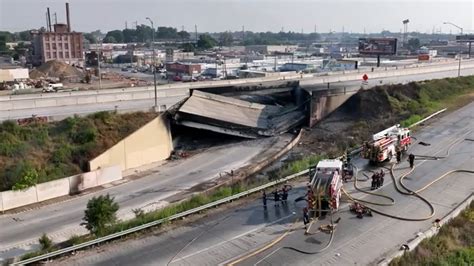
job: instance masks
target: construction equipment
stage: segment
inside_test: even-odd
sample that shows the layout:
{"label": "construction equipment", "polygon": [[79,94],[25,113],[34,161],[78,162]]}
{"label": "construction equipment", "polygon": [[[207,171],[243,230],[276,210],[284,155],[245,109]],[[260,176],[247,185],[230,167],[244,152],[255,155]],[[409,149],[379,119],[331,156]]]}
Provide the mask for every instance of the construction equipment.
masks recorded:
{"label": "construction equipment", "polygon": [[373,135],[371,141],[364,143],[362,153],[362,157],[369,160],[369,163],[374,164],[380,163],[385,161],[389,161],[399,152],[405,152],[408,148],[411,143],[410,130],[407,128],[402,128],[399,124],[391,127]]}
{"label": "construction equipment", "polygon": [[339,208],[343,176],[344,175],[343,164],[340,160],[331,160],[322,160],[317,164],[310,181],[308,188],[307,198],[308,204],[308,209],[312,211],[319,217],[324,213],[333,211]]}

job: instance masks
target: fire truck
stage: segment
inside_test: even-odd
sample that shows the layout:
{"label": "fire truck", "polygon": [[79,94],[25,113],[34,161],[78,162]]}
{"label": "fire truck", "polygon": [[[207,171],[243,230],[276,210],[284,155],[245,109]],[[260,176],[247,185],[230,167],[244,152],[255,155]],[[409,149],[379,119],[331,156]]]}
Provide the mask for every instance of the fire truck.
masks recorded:
{"label": "fire truck", "polygon": [[322,212],[327,212],[333,210],[337,210],[339,207],[341,194],[342,182],[344,177],[343,164],[340,160],[321,160],[316,166],[310,175],[311,177],[310,183],[308,187],[307,199],[308,203],[308,209],[313,211],[321,216]]}
{"label": "fire truck", "polygon": [[368,159],[370,164],[375,164],[380,163],[386,161],[390,161],[397,153],[397,151],[403,152],[407,151],[408,147],[411,143],[410,131],[409,129],[400,127],[400,125],[395,125],[373,135],[371,141],[364,143],[362,152],[363,158]]}

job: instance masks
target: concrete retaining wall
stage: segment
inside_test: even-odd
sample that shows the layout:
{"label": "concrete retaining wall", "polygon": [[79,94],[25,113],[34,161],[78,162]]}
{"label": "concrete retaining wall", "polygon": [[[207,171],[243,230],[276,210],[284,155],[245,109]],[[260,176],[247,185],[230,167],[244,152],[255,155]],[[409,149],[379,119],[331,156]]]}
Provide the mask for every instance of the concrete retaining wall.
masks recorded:
{"label": "concrete retaining wall", "polygon": [[90,170],[94,170],[112,165],[119,165],[122,171],[125,170],[138,167],[147,164],[167,159],[170,155],[173,149],[170,127],[169,122],[165,115],[160,115],[160,116],[151,121],[147,124],[100,155],[89,162]]}
{"label": "concrete retaining wall", "polygon": [[18,191],[8,191],[0,192],[0,211],[5,211],[59,197],[74,194],[87,189],[105,184],[122,179],[122,173],[119,166],[112,166],[94,171],[60,179],[36,185],[26,190]]}

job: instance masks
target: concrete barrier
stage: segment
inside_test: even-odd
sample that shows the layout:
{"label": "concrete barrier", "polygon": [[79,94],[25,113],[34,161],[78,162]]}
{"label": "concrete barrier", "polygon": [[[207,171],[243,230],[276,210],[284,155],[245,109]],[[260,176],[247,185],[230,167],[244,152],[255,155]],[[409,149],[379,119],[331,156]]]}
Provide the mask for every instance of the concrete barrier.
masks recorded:
{"label": "concrete barrier", "polygon": [[0,192],[0,211],[5,211],[24,206],[64,196],[76,194],[84,190],[123,179],[120,166],[117,165],[104,168],[94,171],[80,174],[36,185],[25,190],[17,191],[8,191]]}
{"label": "concrete barrier", "polygon": [[167,159],[170,155],[173,149],[169,122],[165,115],[160,115],[106,151],[89,162],[89,166],[91,171],[107,167],[113,165],[119,165],[122,171],[129,169],[138,167],[147,164]]}
{"label": "concrete barrier", "polygon": [[97,183],[97,185],[102,185],[114,182],[122,179],[122,173],[120,167],[106,167],[108,168],[103,168],[96,171],[97,173],[96,177]]}
{"label": "concrete barrier", "polygon": [[96,171],[92,171],[86,173],[80,174],[80,182],[79,191],[85,190],[91,188],[98,186],[97,177]]}
{"label": "concrete barrier", "polygon": [[69,194],[69,182],[68,178],[63,178],[61,179],[52,181],[36,185],[37,197],[37,202],[39,202],[67,195]]}
{"label": "concrete barrier", "polygon": [[37,191],[35,187],[32,187],[25,190],[19,191],[8,191],[2,192],[3,208],[2,212],[3,211],[23,206],[31,204],[38,202],[37,199]]}

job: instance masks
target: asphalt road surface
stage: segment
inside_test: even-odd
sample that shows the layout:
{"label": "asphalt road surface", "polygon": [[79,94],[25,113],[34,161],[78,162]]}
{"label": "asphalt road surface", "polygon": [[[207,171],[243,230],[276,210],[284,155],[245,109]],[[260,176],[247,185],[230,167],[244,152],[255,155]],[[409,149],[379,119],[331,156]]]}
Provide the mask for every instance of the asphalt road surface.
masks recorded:
{"label": "asphalt road surface", "polygon": [[[367,265],[376,263],[424,230],[428,229],[436,218],[441,218],[474,192],[474,179],[472,175],[464,173],[455,173],[435,183],[420,193],[434,205],[435,211],[434,216],[422,221],[405,221],[376,214],[372,217],[359,219],[349,212],[347,203],[343,204],[333,219],[342,218],[337,226],[332,243],[324,252],[315,254],[303,254],[290,248],[315,253],[329,244],[330,235],[322,232],[315,233],[319,225],[328,223],[329,217],[313,225],[311,231],[316,234],[304,235],[301,221],[301,210],[304,206],[304,202],[294,203],[293,199],[305,193],[301,188],[292,190],[288,205],[275,207],[270,201],[265,212],[260,200],[235,209],[225,209],[220,213],[211,215],[198,222],[163,233],[142,238],[104,246],[99,248],[81,252],[70,258],[58,260],[55,264],[83,265],[227,265]],[[414,134],[417,140],[430,144],[426,146],[415,143],[410,150],[413,154],[447,157],[437,160],[415,160],[416,170],[406,178],[405,184],[412,189],[419,189],[446,172],[455,169],[474,170],[474,142],[466,139],[474,139],[474,102],[436,121]],[[427,205],[415,197],[402,195],[396,191],[392,180],[386,175],[384,186],[377,191],[393,197],[396,201],[394,206],[374,207],[384,212],[406,218],[421,218],[429,216],[430,211]],[[354,191],[352,183],[345,183],[345,187],[355,197],[382,203],[387,200]],[[396,166],[395,175],[399,176],[408,170],[408,163],[403,161]],[[359,159],[355,162],[361,169],[368,166],[366,160]],[[369,189],[370,183],[366,181],[359,184],[362,188]]]}
{"label": "asphalt road surface", "polygon": [[215,180],[222,173],[226,173],[257,162],[281,150],[292,139],[292,135],[286,134],[276,137],[247,141],[211,148],[204,152],[185,159],[169,162],[152,170],[152,173],[142,178],[114,186],[65,201],[56,203],[39,208],[35,208],[20,213],[0,215],[0,258],[4,259],[21,254],[38,247],[37,240],[42,233],[46,233],[56,241],[63,241],[75,234],[83,234],[87,232],[80,224],[88,200],[95,196],[109,194],[114,197],[121,207],[117,216],[121,219],[134,218],[132,209],[141,208],[148,211],[166,206],[169,198],[207,181]]}
{"label": "asphalt road surface", "polygon": [[[55,116],[57,117],[70,116],[74,114],[86,114],[100,111],[115,110],[134,111],[141,110],[146,110],[152,107],[154,103],[153,99],[147,100],[123,100],[97,104],[89,104],[39,108],[30,108],[15,110],[8,110],[0,112],[0,121],[11,119],[16,119],[30,117],[34,115],[39,116]],[[438,79],[448,77],[455,77],[459,74],[456,69],[451,71],[444,71],[425,74],[420,74],[374,79],[370,78],[370,72],[368,73],[369,77],[368,83],[363,86],[367,88],[378,85],[400,83],[406,83],[411,81],[415,81],[433,79]],[[162,105],[171,106],[186,97],[186,93],[178,93],[171,97],[158,97],[158,105]],[[360,78],[359,80],[331,83],[330,88],[343,88],[355,90],[359,89],[362,84]],[[470,66],[470,68],[462,69],[460,75],[470,75],[474,74],[474,66],[471,61],[470,63],[465,63],[465,67]],[[311,84],[311,79],[300,82],[302,84]],[[328,87],[325,85],[317,85],[316,87],[323,89]],[[66,96],[64,97],[81,97],[80,96]]]}

